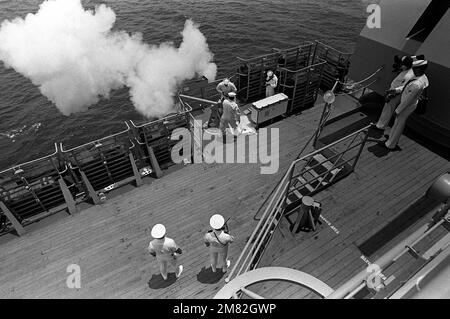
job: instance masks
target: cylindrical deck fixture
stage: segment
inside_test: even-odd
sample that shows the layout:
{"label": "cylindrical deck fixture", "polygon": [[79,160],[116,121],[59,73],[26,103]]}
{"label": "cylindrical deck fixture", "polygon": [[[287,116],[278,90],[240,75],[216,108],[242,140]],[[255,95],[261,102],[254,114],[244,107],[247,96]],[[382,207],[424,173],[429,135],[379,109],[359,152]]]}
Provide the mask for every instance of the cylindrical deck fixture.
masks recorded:
{"label": "cylindrical deck fixture", "polygon": [[302,209],[306,210],[312,208],[312,207],[314,204],[314,199],[312,197],[308,196],[303,196],[302,199]]}
{"label": "cylindrical deck fixture", "polygon": [[435,182],[431,185],[426,194],[427,197],[438,201],[441,203],[448,203],[446,202],[450,200],[450,173],[446,173],[438,178]]}
{"label": "cylindrical deck fixture", "polygon": [[314,204],[314,200],[312,197],[308,196],[303,196],[302,199],[302,203],[298,212],[298,213],[296,221],[293,226],[292,231],[296,232],[300,230],[298,229],[306,226],[306,225],[310,227],[311,229],[315,230],[315,226],[312,214],[311,213],[311,209],[313,208]]}

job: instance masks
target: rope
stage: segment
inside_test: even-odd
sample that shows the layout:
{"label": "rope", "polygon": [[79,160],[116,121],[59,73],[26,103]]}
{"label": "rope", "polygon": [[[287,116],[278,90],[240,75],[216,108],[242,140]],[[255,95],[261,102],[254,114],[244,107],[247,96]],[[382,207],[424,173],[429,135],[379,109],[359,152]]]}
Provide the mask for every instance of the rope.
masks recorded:
{"label": "rope", "polygon": [[348,83],[342,82],[338,80],[339,84],[346,86],[349,86],[354,85],[352,86],[358,85],[368,80],[374,76],[381,71],[384,67],[384,65],[380,67],[376,70],[376,71],[364,79],[360,81],[351,83],[349,81]]}
{"label": "rope", "polygon": [[337,96],[348,95],[352,95],[357,92],[360,91],[361,91],[367,88],[376,82],[378,80],[375,80],[373,81],[368,84],[357,89],[353,91],[340,93],[338,94],[335,95]]}

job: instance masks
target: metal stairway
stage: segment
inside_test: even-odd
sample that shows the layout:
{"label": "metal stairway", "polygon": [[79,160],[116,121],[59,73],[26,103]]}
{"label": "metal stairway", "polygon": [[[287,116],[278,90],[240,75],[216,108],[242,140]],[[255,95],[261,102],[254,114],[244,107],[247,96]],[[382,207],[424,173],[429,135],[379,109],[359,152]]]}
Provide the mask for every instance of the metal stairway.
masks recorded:
{"label": "metal stairway", "polygon": [[296,212],[301,203],[300,199],[304,196],[314,194],[335,183],[354,171],[356,165],[367,141],[368,131],[371,124],[357,131],[320,149],[293,161],[283,178],[271,195],[259,222],[235,264],[226,278],[226,282],[243,273],[256,268],[275,230],[282,221],[291,214]]}
{"label": "metal stairway", "polygon": [[286,201],[287,207],[294,205],[301,200],[302,196],[309,196],[322,190],[334,182],[339,175],[343,175],[345,168],[349,169],[351,168],[346,166],[346,162],[334,163],[321,153],[318,153],[309,158],[302,172],[296,176],[293,176],[292,181]]}

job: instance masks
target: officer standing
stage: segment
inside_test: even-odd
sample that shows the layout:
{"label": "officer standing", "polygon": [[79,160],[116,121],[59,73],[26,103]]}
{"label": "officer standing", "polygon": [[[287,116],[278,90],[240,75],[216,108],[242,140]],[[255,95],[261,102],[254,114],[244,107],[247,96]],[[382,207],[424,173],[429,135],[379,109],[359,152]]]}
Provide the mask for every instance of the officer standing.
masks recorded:
{"label": "officer standing", "polygon": [[178,247],[174,240],[170,238],[165,236],[166,232],[165,226],[161,224],[157,224],[152,228],[151,235],[154,239],[149,243],[148,250],[152,256],[156,257],[159,265],[161,276],[167,281],[167,272],[168,264],[172,265],[175,268],[177,268],[176,275],[177,279],[180,276],[183,270],[182,264],[177,267],[177,255],[181,254],[182,250]]}
{"label": "officer standing", "polygon": [[274,91],[276,87],[278,82],[278,78],[276,76],[273,72],[274,71],[269,70],[267,73],[266,82],[266,97],[273,96],[275,93],[275,91]]}
{"label": "officer standing", "polygon": [[225,221],[222,215],[218,214],[214,214],[210,219],[210,226],[214,229],[209,231],[205,234],[204,239],[205,244],[209,249],[211,268],[213,272],[216,272],[216,267],[219,259],[222,264],[222,271],[226,272],[229,267],[230,267],[231,261],[227,259],[228,249],[228,245],[234,241],[234,237],[228,234],[228,231],[225,230]]}
{"label": "officer standing", "polygon": [[426,60],[418,60],[413,63],[413,68],[414,76],[404,87],[401,96],[401,101],[395,111],[396,115],[395,123],[392,128],[388,139],[383,145],[390,150],[392,150],[396,147],[405,126],[407,119],[417,106],[420,97],[424,89],[429,86],[429,82],[425,73],[428,63]]}
{"label": "officer standing", "polygon": [[222,136],[226,134],[226,130],[230,125],[235,132],[237,128],[237,124],[240,120],[240,111],[238,106],[235,100],[236,93],[230,92],[228,94],[228,98],[223,101],[223,112],[220,120],[220,124],[219,128]]}
{"label": "officer standing", "polygon": [[401,68],[402,70],[392,82],[390,88],[386,93],[385,102],[382,113],[376,125],[377,129],[384,130],[387,126],[391,118],[394,113],[396,107],[400,104],[401,96],[402,91],[406,83],[407,83],[414,77],[414,73],[412,69],[413,58],[409,56],[406,56],[401,59]]}

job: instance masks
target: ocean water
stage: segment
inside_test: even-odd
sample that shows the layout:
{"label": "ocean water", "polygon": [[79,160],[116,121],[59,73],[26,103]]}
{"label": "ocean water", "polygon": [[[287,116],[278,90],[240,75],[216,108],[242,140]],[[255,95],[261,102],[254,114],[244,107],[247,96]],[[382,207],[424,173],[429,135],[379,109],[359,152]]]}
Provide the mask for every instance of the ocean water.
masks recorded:
{"label": "ocean water", "polygon": [[[207,39],[210,49],[214,54],[214,61],[218,66],[218,76],[233,73],[236,56],[249,57],[269,52],[271,48],[284,48],[297,45],[305,41],[320,40],[344,51],[353,51],[358,35],[366,20],[366,0],[183,0],[125,0],[91,1],[82,1],[85,8],[93,9],[97,5],[103,3],[112,8],[116,14],[115,29],[130,32],[141,32],[146,43],[157,44],[167,41],[180,42],[182,30],[186,19],[194,19]],[[52,103],[48,101],[30,81],[12,69],[7,69],[0,61],[0,170],[54,152],[54,143],[62,142],[67,148],[125,129],[123,122],[127,120],[143,121],[143,117],[136,112],[128,97],[128,89],[120,89],[113,92],[108,100],[104,99],[84,112],[66,116],[62,115]],[[41,0],[0,0],[0,21],[37,12]]]}

